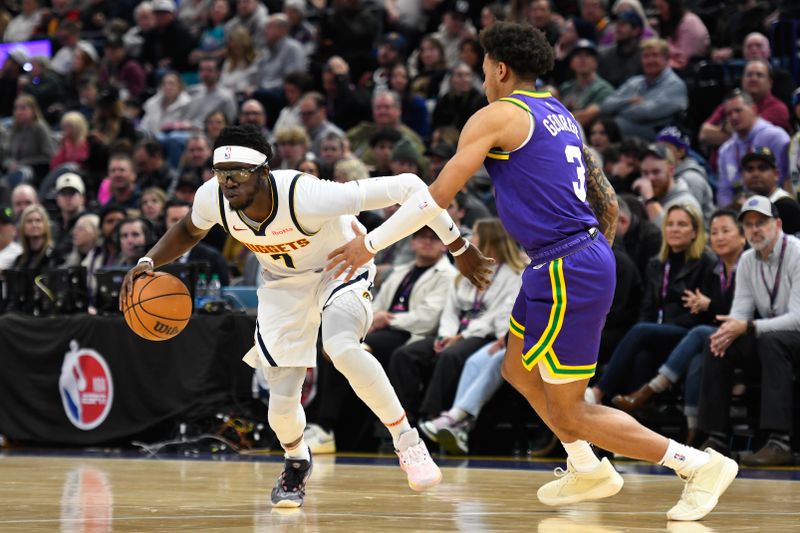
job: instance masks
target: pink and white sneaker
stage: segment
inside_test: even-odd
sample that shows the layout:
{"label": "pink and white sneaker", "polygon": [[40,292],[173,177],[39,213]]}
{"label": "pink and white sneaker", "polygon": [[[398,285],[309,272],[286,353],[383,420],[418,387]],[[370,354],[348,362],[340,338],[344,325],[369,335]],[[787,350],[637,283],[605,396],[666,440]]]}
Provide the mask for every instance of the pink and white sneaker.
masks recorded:
{"label": "pink and white sneaker", "polygon": [[399,460],[401,469],[407,474],[409,487],[413,490],[420,491],[437,486],[443,480],[441,471],[431,458],[425,444],[419,437],[418,430],[415,428],[402,434],[398,442],[400,450],[396,450]]}

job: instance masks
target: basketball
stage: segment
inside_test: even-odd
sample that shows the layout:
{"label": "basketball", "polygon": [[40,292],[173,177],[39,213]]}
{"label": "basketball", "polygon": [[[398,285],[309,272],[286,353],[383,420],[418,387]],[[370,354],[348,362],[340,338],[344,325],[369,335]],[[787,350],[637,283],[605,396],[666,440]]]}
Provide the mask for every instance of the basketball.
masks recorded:
{"label": "basketball", "polygon": [[192,301],[189,291],[183,282],[173,275],[163,272],[155,272],[153,276],[142,276],[135,279],[133,283],[131,303],[123,311],[125,319],[128,325],[137,335],[148,340],[159,341],[167,340],[179,334],[186,326],[192,313]]}

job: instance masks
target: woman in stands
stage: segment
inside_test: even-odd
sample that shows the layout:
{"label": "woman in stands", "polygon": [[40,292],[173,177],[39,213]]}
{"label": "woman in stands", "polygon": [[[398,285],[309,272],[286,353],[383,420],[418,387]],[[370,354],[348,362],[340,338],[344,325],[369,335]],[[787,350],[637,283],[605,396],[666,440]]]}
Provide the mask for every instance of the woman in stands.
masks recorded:
{"label": "woman in stands", "polygon": [[50,268],[54,268],[62,263],[62,259],[55,249],[51,231],[50,219],[44,207],[38,204],[27,206],[21,213],[18,228],[22,252],[17,258],[14,264],[14,268],[26,270],[35,276]]}
{"label": "woman in stands", "polygon": [[645,287],[639,322],[626,334],[617,346],[599,381],[591,388],[587,388],[586,399],[592,403],[599,403],[604,397],[635,390],[646,380],[650,378],[676,345],[681,341],[691,328],[701,323],[712,323],[710,313],[694,314],[684,306],[685,292],[710,294],[711,274],[717,263],[716,257],[706,250],[706,238],[702,217],[694,206],[686,204],[674,204],[668,208],[662,224],[662,244],[660,254],[651,260],[647,268],[644,281]]}

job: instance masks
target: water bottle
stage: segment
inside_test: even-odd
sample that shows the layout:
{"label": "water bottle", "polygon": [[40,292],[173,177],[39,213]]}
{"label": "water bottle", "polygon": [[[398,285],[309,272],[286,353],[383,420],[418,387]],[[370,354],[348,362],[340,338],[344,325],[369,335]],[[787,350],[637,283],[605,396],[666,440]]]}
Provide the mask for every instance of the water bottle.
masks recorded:
{"label": "water bottle", "polygon": [[218,274],[214,273],[211,277],[207,292],[207,296],[209,301],[222,301],[222,286]]}
{"label": "water bottle", "polygon": [[208,284],[205,273],[199,274],[195,289],[195,311],[197,312],[201,310],[207,300]]}

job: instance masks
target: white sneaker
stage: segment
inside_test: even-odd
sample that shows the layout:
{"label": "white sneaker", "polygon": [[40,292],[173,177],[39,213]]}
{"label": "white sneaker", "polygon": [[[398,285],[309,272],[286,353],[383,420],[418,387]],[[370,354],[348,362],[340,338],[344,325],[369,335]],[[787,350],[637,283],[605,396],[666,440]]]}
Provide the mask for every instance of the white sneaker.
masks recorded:
{"label": "white sneaker", "polygon": [[680,476],[686,483],[680,499],[676,505],[667,512],[668,520],[685,521],[692,521],[701,519],[714,509],[720,497],[735,478],[738,472],[738,466],[736,462],[710,448],[706,448],[705,452],[711,456],[708,463],[697,469],[687,477]]}
{"label": "white sneaker", "polygon": [[309,423],[304,431],[304,440],[313,454],[332,454],[336,452],[336,445],[333,431],[327,433],[320,425]]}
{"label": "white sneaker", "polygon": [[442,479],[442,473],[431,457],[424,442],[420,439],[417,429],[412,429],[401,435],[398,443],[400,450],[396,450],[401,468],[407,475],[409,485],[412,490],[421,491],[438,485]]}
{"label": "white sneaker", "polygon": [[583,473],[576,471],[568,459],[567,462],[567,470],[556,468],[554,472],[559,479],[550,482],[542,486],[537,493],[538,499],[545,505],[556,506],[609,497],[619,493],[624,483],[623,479],[610,463],[607,458],[603,458],[599,466],[591,472]]}

